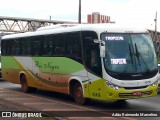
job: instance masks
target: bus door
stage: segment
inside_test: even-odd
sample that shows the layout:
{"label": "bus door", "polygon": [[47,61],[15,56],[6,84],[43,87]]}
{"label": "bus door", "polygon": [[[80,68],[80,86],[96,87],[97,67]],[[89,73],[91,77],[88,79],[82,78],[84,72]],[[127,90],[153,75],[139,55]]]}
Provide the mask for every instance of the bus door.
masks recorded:
{"label": "bus door", "polygon": [[100,92],[97,90],[99,90],[101,86],[97,85],[100,83],[98,83],[102,76],[101,58],[100,55],[99,44],[95,43],[94,40],[94,39],[98,39],[97,34],[94,32],[89,32],[91,31],[87,32],[83,34],[82,33],[83,42],[84,52],[84,56],[85,66],[88,72],[89,85],[89,89],[90,97],[92,97],[94,98],[96,95],[97,97],[100,96]]}

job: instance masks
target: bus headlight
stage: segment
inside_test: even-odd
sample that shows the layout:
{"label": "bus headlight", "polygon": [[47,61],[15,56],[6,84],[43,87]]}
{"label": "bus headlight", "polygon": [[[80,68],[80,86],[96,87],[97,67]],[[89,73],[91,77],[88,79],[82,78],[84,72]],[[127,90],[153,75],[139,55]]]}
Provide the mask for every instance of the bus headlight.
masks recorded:
{"label": "bus headlight", "polygon": [[153,87],[157,85],[158,83],[158,79],[157,81],[150,85],[150,86],[154,86]]}
{"label": "bus headlight", "polygon": [[108,81],[106,81],[106,84],[110,87],[116,90],[120,90],[118,89],[122,88]]}

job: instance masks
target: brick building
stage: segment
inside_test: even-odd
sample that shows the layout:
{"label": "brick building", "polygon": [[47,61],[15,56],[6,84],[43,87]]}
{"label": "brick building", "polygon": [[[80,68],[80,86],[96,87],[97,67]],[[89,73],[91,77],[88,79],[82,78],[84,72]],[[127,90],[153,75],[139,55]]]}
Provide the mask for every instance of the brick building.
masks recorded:
{"label": "brick building", "polygon": [[102,15],[98,12],[93,12],[92,14],[88,14],[87,19],[87,23],[110,23],[111,21],[110,20],[110,16]]}

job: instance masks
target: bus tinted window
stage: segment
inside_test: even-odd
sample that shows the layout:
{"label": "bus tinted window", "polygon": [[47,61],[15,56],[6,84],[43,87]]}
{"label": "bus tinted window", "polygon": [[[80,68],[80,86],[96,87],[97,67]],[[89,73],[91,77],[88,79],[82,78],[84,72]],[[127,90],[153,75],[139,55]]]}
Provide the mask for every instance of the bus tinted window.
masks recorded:
{"label": "bus tinted window", "polygon": [[80,37],[80,33],[78,32],[74,33],[69,33],[66,38],[67,40],[65,41],[67,41],[66,56],[79,62],[82,62],[81,55],[81,46]]}
{"label": "bus tinted window", "polygon": [[35,36],[37,37],[32,37],[32,54],[33,56],[37,56],[41,55],[42,51],[41,48],[42,50],[41,44],[41,40],[44,38],[41,36]]}
{"label": "bus tinted window", "polygon": [[21,38],[21,45],[22,49],[21,47],[21,53],[23,56],[27,55],[31,55],[31,40],[28,38]]}
{"label": "bus tinted window", "polygon": [[3,41],[2,44],[2,54],[7,55],[5,56],[9,55],[12,55],[12,45],[13,45],[11,40],[5,40],[7,41]]}
{"label": "bus tinted window", "polygon": [[54,53],[54,35],[47,35],[49,36],[44,36],[43,43],[43,54],[41,55],[46,56],[52,56]]}
{"label": "bus tinted window", "polygon": [[54,46],[55,52],[56,57],[57,56],[61,56],[64,55],[65,51],[65,35],[63,34],[59,34],[55,35],[54,41],[55,43],[55,48]]}
{"label": "bus tinted window", "polygon": [[12,44],[12,55],[17,55],[17,57],[20,53],[20,42],[22,42],[18,39],[15,39]]}

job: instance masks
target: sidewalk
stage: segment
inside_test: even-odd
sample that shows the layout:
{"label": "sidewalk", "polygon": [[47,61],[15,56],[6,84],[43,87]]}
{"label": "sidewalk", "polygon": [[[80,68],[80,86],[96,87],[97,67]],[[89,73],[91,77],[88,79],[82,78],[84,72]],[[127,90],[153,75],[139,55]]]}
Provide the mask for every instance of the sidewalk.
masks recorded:
{"label": "sidewalk", "polygon": [[7,115],[8,113],[12,114],[12,116],[14,116],[15,114],[13,115],[13,113],[20,112],[22,112],[22,114],[26,113],[26,115],[28,111],[33,111],[31,110],[30,110],[24,106],[20,106],[9,102],[5,100],[0,99],[0,120],[53,120],[53,118],[45,117],[41,118],[37,118],[33,117],[35,118],[21,117],[16,117],[16,116],[14,117],[6,117],[9,115]]}
{"label": "sidewalk", "polygon": [[[2,100],[0,100],[0,117],[1,115],[0,120],[17,120],[17,118],[3,117],[4,113],[10,111],[17,111],[18,109],[13,106],[7,102],[6,102]],[[25,119],[24,118],[24,120],[25,120]]]}

